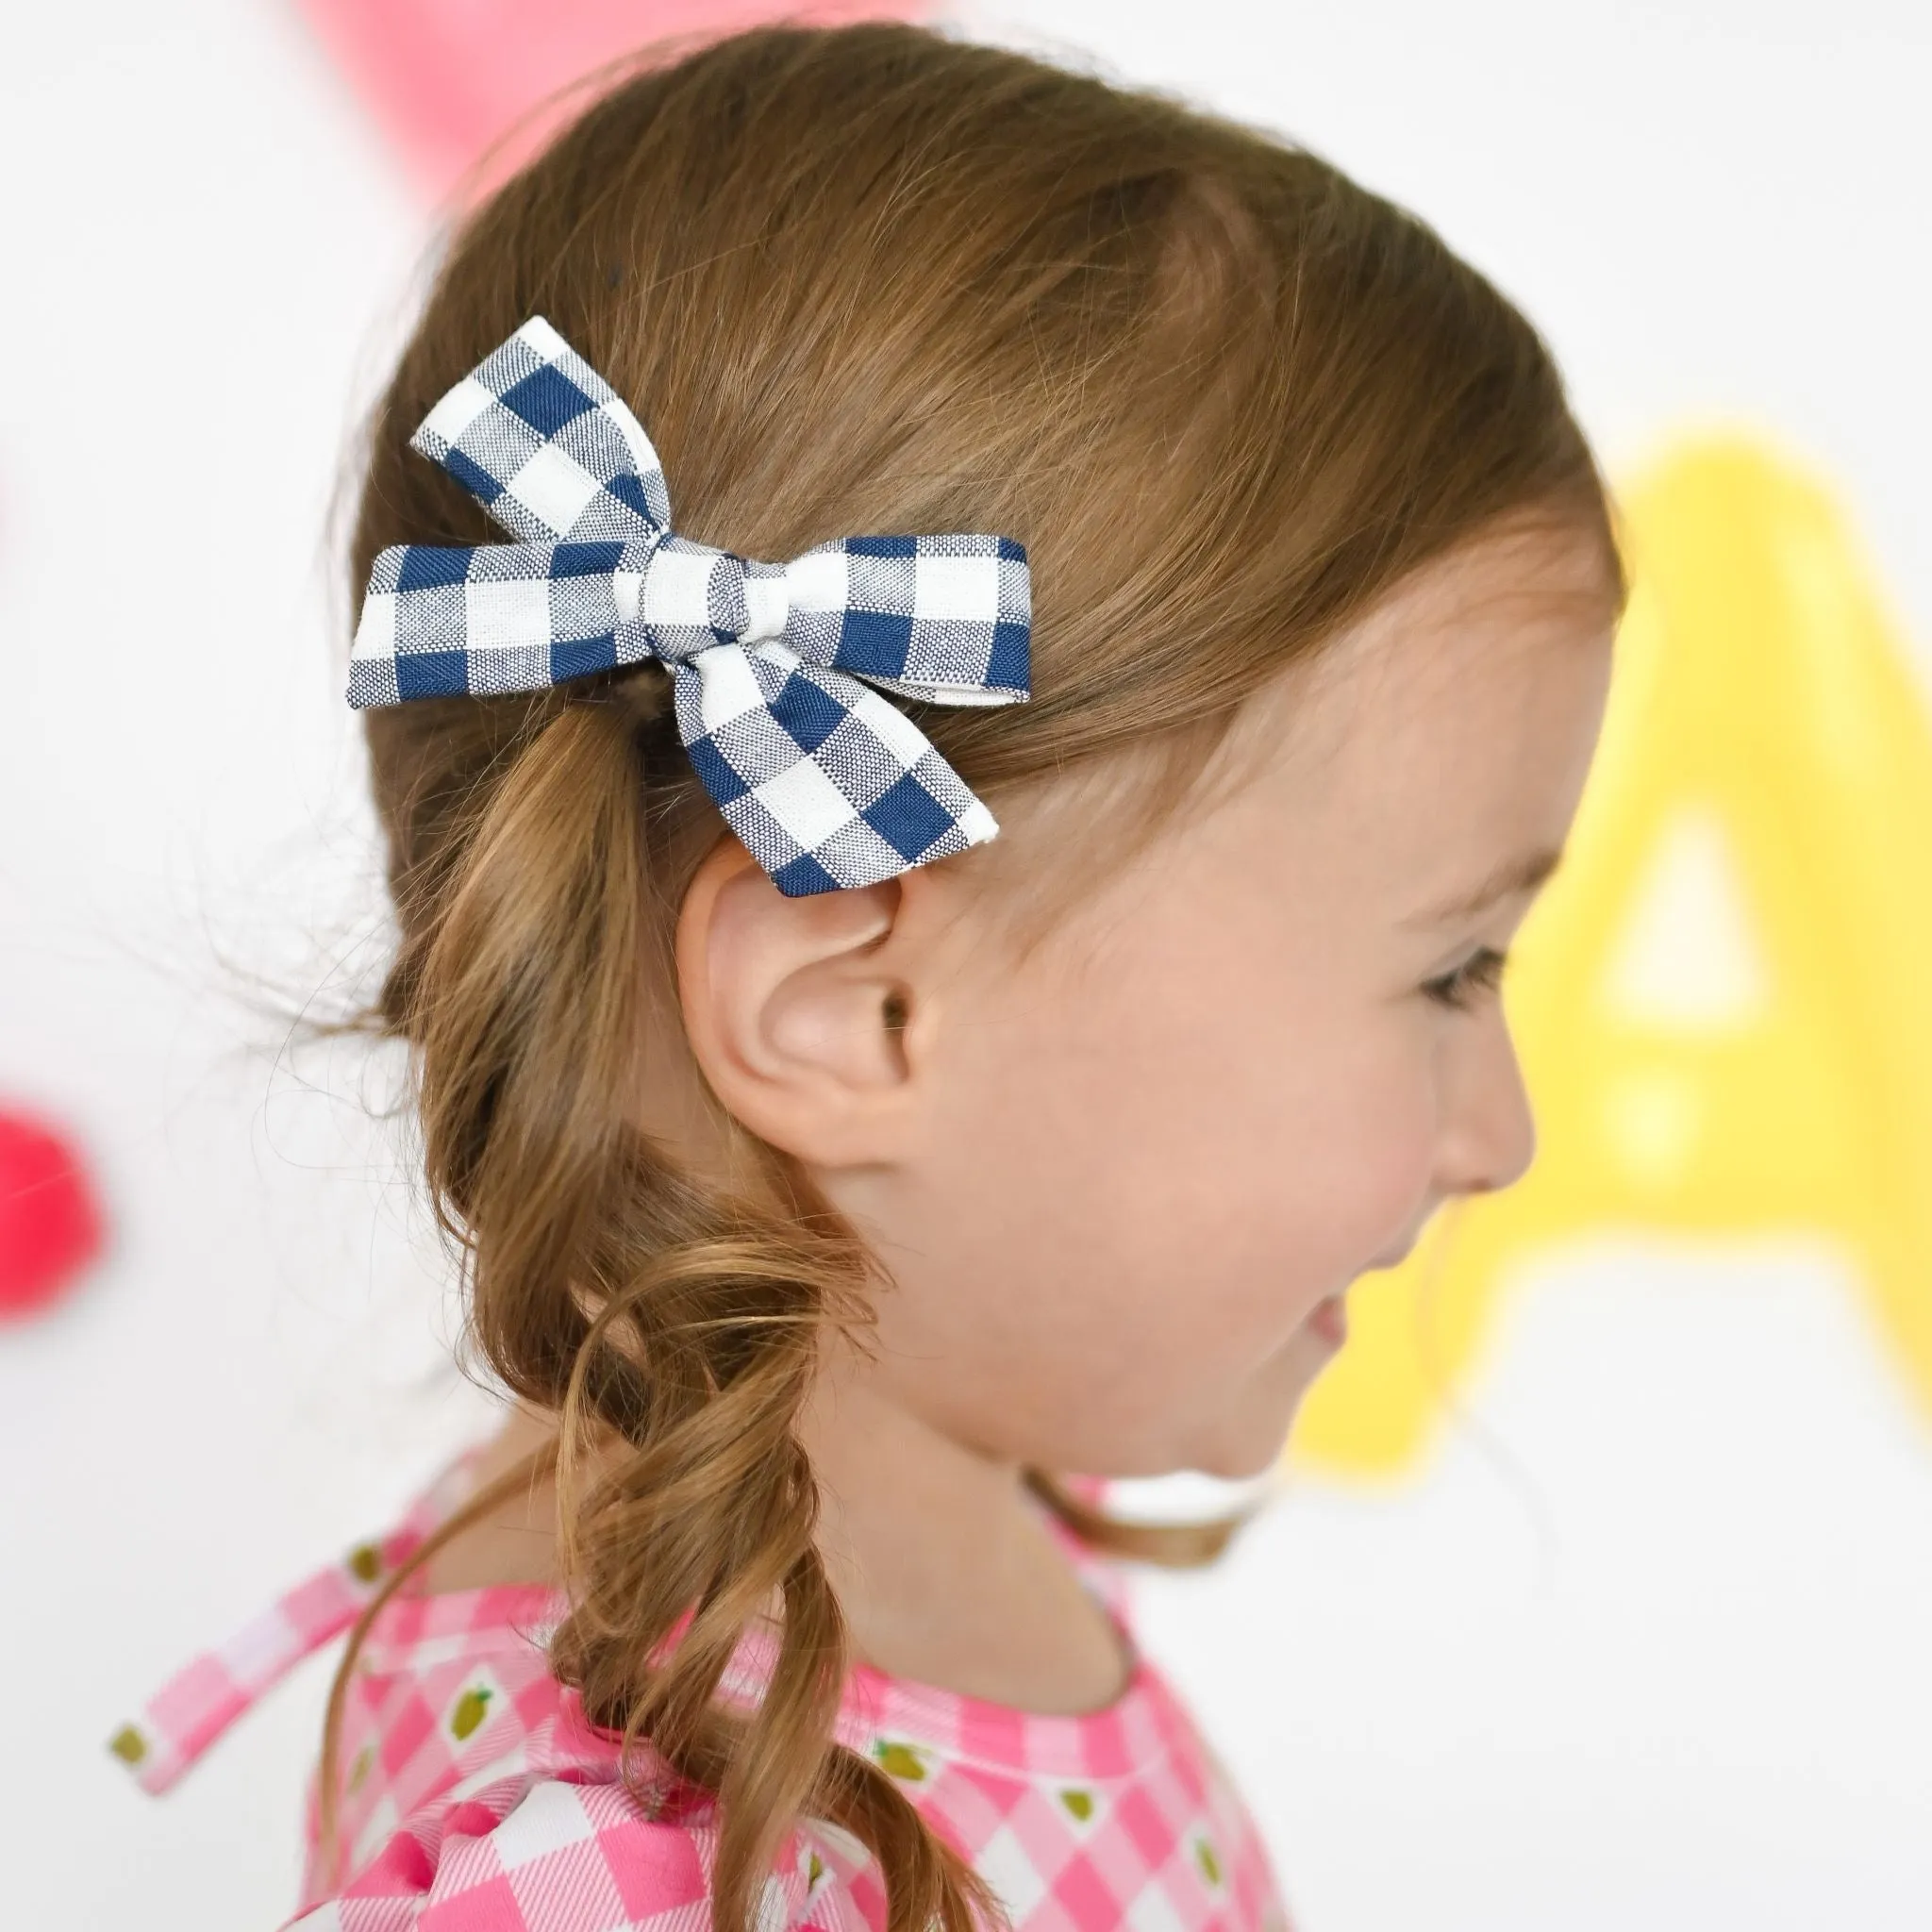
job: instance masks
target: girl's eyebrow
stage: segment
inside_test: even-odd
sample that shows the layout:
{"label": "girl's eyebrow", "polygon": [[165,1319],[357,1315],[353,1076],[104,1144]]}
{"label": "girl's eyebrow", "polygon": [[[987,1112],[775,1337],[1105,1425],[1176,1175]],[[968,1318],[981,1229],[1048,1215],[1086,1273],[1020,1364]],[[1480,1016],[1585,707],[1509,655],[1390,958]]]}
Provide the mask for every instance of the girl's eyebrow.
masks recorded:
{"label": "girl's eyebrow", "polygon": [[1563,848],[1542,847],[1501,864],[1474,887],[1458,891],[1403,921],[1407,928],[1433,927],[1471,918],[1509,894],[1530,891],[1541,886],[1557,868],[1563,857]]}

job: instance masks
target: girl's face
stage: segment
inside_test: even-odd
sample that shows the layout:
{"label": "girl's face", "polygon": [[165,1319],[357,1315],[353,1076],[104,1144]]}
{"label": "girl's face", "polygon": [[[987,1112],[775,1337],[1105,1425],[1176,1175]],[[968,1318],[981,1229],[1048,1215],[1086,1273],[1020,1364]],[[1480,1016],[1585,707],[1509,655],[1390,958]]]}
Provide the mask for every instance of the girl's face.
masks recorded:
{"label": "girl's face", "polygon": [[[887,1264],[867,1391],[971,1448],[1048,1469],[1135,1476],[1190,1468],[1229,1477],[1259,1474],[1278,1456],[1301,1396],[1340,1346],[1349,1283],[1401,1257],[1445,1199],[1510,1185],[1532,1161],[1534,1126],[1503,1011],[1483,963],[1508,943],[1572,823],[1600,728],[1612,658],[1601,558],[1582,541],[1546,534],[1473,546],[1418,572],[1310,666],[1293,667],[1248,704],[1224,754],[1240,782],[1177,815],[1151,846],[1023,958],[942,866],[882,887],[792,903],[741,868],[724,897],[686,923],[710,931],[708,957],[681,938],[691,1037],[715,1090],[739,1117],[798,1156]],[[904,996],[909,1017],[891,1053],[861,1048],[855,1029],[875,1025],[882,990]],[[1023,841],[1051,833],[1004,810],[1000,863],[1024,873]]]}

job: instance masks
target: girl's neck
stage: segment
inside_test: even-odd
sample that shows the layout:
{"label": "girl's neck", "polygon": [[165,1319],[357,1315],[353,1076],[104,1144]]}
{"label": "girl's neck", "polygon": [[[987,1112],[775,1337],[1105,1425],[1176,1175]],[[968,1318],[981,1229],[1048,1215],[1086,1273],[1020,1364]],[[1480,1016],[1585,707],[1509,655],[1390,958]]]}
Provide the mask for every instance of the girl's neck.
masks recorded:
{"label": "girl's neck", "polygon": [[[1032,1711],[1074,1714],[1104,1707],[1121,1693],[1131,1667],[1111,1622],[1073,1571],[1014,1465],[981,1456],[872,1392],[858,1377],[827,1375],[801,1419],[799,1429],[823,1493],[817,1541],[848,1624],[852,1656],[890,1674]],[[547,1476],[519,1492],[425,1561],[419,1587],[437,1593],[496,1583],[558,1583],[556,1486]],[[554,1437],[553,1419],[519,1404],[479,1460],[477,1479],[488,1481]]]}
{"label": "girl's neck", "polygon": [[817,1544],[845,1615],[855,1656],[892,1674],[1039,1712],[1082,1712],[1103,1707],[1120,1693],[1131,1670],[1113,1624],[1076,1575],[1015,1464],[989,1458],[873,1392],[861,1374],[825,1373],[800,1420],[800,1434],[822,1491]]}

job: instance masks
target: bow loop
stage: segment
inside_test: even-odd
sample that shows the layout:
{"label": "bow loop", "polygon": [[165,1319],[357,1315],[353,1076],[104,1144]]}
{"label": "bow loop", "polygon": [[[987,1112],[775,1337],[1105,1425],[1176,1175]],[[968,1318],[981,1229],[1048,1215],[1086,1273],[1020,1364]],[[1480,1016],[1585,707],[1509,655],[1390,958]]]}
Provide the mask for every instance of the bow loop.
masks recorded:
{"label": "bow loop", "polygon": [[1023,703],[1030,694],[1030,581],[1024,547],[1008,537],[981,533],[853,536],[820,543],[786,562],[758,561],[676,534],[657,452],[630,408],[541,317],[533,318],[437,402],[410,441],[459,480],[519,541],[492,546],[391,545],[376,558],[351,654],[349,703],[362,708],[420,697],[523,691],[656,658],[673,677],[678,730],[701,780],[746,847],[788,895],[870,884],[996,836],[998,824],[910,719],[869,686],[947,706]]}
{"label": "bow loop", "polygon": [[542,317],[534,317],[440,399],[410,439],[412,448],[445,467],[513,535],[528,542],[651,539],[670,529],[668,489],[655,447],[628,406]]}

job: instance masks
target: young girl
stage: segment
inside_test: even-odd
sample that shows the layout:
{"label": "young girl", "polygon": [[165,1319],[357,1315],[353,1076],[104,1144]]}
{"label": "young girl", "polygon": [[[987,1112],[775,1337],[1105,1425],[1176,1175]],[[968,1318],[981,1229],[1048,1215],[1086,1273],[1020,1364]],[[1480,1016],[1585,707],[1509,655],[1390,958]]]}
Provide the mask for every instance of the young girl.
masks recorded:
{"label": "young girl", "polygon": [[113,1746],[158,1791],[292,1660],[352,1625],[309,1802],[306,1932],[605,1932],[613,1927],[1281,1928],[1288,1923],[1256,1830],[1213,1753],[1131,1634],[1108,1554],[1199,1560],[1227,1538],[1110,1525],[1095,1498],[1105,1477],[1268,1470],[1305,1391],[1343,1341],[1348,1283],[1400,1257],[1441,1204],[1520,1176],[1534,1132],[1495,989],[1506,943],[1563,844],[1595,745],[1624,586],[1601,480],[1538,334],[1426,226],[1294,145],[1167,99],[904,25],[752,31],[631,75],[462,225],[376,417],[352,562],[363,601],[348,694],[363,710],[402,941],[368,1025],[409,1041],[428,1183],[463,1261],[472,1339],[514,1407],[378,1540],[330,1564],[166,1687]]}

